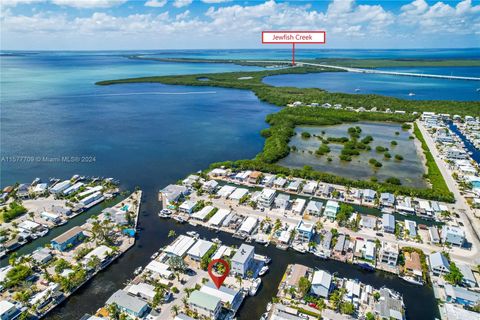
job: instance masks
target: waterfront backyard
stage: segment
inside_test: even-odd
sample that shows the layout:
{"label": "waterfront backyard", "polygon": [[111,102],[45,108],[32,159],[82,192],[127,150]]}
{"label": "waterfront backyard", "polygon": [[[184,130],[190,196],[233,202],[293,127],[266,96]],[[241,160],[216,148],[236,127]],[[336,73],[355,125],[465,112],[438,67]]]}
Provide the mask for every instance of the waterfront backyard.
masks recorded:
{"label": "waterfront backyard", "polygon": [[[367,180],[374,177],[380,181],[384,181],[391,177],[397,177],[403,185],[420,188],[428,186],[422,176],[425,172],[420,153],[418,152],[415,140],[410,138],[412,133],[408,130],[402,130],[402,125],[398,123],[376,122],[361,122],[357,123],[347,123],[330,126],[296,126],[295,134],[291,139],[289,145],[292,151],[284,158],[278,161],[280,165],[292,168],[301,168],[307,165],[316,170],[342,176],[346,178],[357,180]],[[374,139],[367,145],[371,148],[360,151],[358,155],[352,156],[350,161],[341,161],[340,157],[344,144],[331,138],[341,138],[350,136],[347,130],[352,127],[361,127],[360,139],[370,136]],[[329,137],[331,141],[327,144],[330,152],[320,155],[316,152]],[[369,163],[370,159],[374,159],[381,163],[381,168]],[[389,148],[378,152],[377,147]],[[306,134],[301,133],[310,133],[310,138]],[[399,155],[396,160],[395,155]]]}

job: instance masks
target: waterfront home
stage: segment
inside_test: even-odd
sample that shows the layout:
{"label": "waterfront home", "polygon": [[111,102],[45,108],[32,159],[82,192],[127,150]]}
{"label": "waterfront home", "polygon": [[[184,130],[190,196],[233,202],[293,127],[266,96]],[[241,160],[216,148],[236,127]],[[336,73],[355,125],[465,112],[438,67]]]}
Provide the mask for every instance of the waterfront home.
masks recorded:
{"label": "waterfront home", "polygon": [[52,240],[51,241],[52,248],[59,251],[64,251],[69,248],[74,246],[83,240],[84,236],[83,229],[78,226],[76,226],[57,237]]}
{"label": "waterfront home", "polygon": [[18,225],[18,229],[21,231],[26,231],[30,233],[34,233],[38,231],[43,228],[40,224],[30,220],[24,220]]}
{"label": "waterfront home", "polygon": [[29,185],[27,184],[21,184],[17,187],[16,196],[21,199],[25,199],[29,197]]}
{"label": "waterfront home", "polygon": [[137,284],[132,284],[128,289],[128,293],[134,296],[140,297],[141,298],[149,302],[152,302],[156,294],[154,286],[143,282],[141,282]]}
{"label": "waterfront home", "polygon": [[480,302],[480,293],[474,292],[462,287],[454,286],[446,282],[445,287],[445,294],[447,302],[456,303],[468,307],[473,307]]}
{"label": "waterfront home", "polygon": [[214,177],[223,177],[227,175],[227,170],[220,168],[215,168],[209,172],[209,176],[210,175]]}
{"label": "waterfront home", "polygon": [[86,190],[81,192],[76,196],[79,198],[83,198],[90,194],[98,192],[103,190],[103,186],[99,185],[100,186],[90,187],[86,187]]}
{"label": "waterfront home", "polygon": [[103,198],[103,194],[99,191],[98,191],[82,199],[80,203],[84,205],[85,206],[87,206],[94,203],[94,202],[99,201]]}
{"label": "waterfront home", "polygon": [[223,185],[217,193],[217,195],[221,197],[226,198],[232,194],[236,189],[236,187],[228,185]]}
{"label": "waterfront home", "polygon": [[361,201],[362,197],[363,194],[361,189],[355,189],[351,191],[351,196],[354,200],[359,201]]}
{"label": "waterfront home", "polygon": [[477,283],[470,266],[467,265],[462,263],[463,264],[458,263],[457,266],[462,274],[463,276],[462,283],[463,285],[468,287],[472,287],[472,288],[477,286]]}
{"label": "waterfront home", "polygon": [[[443,310],[445,315],[445,319],[452,320],[478,320],[478,313],[473,311],[470,311],[456,305],[450,303],[447,303],[443,304]],[[443,316],[443,311],[442,314]]]}
{"label": "waterfront home", "polygon": [[288,190],[294,192],[298,192],[302,183],[303,182],[299,179],[293,179],[289,184],[287,188]]}
{"label": "waterfront home", "polygon": [[234,176],[234,179],[240,182],[245,182],[247,181],[249,177],[252,172],[253,171],[248,170],[247,171],[243,171],[238,173]]}
{"label": "waterfront home", "polygon": [[180,235],[170,244],[164,249],[164,252],[171,256],[176,256],[181,257],[183,258],[189,249],[193,246],[196,241],[194,238],[184,235]]}
{"label": "waterfront home", "polygon": [[302,214],[305,207],[306,200],[301,198],[296,198],[294,202],[292,207],[292,211],[294,214],[298,214],[300,215]]}
{"label": "waterfront home", "polygon": [[126,225],[128,224],[127,213],[123,210],[122,210],[112,207],[103,210],[102,212],[106,218],[118,225]]}
{"label": "waterfront home", "polygon": [[444,225],[441,232],[442,242],[462,247],[465,241],[465,235],[464,230],[458,227]]}
{"label": "waterfront home", "polygon": [[170,279],[172,278],[174,274],[173,273],[170,269],[169,265],[163,263],[156,260],[151,260],[145,268],[145,270],[147,270],[151,272],[154,276],[166,279]]}
{"label": "waterfront home", "polygon": [[200,239],[188,250],[187,254],[192,260],[196,261],[200,261],[210,249],[214,246],[213,242],[201,239]]}
{"label": "waterfront home", "polygon": [[221,245],[215,252],[211,257],[211,260],[219,259],[223,257],[224,256],[230,256],[232,252],[232,248],[229,248],[231,247],[225,245]]}
{"label": "waterfront home", "polygon": [[344,254],[348,247],[348,241],[345,234],[341,234],[339,235],[338,236],[337,241],[334,248],[334,251],[339,254]]}
{"label": "waterfront home", "polygon": [[334,190],[335,189],[331,186],[332,185],[324,184],[322,188],[319,190],[319,194],[324,197],[327,198],[329,198]]}
{"label": "waterfront home", "polygon": [[68,188],[72,185],[70,180],[66,180],[56,184],[50,188],[50,192],[54,194],[58,194],[62,192]]}
{"label": "waterfront home", "polygon": [[177,202],[184,196],[188,194],[188,192],[187,187],[173,184],[171,184],[160,190],[160,199],[162,202],[163,209],[164,208],[174,209],[176,205],[176,201]]}
{"label": "waterfront home", "polygon": [[382,218],[383,226],[383,230],[386,232],[390,233],[394,233],[395,231],[395,218],[393,215],[389,214],[383,214]]}
{"label": "waterfront home", "polygon": [[84,184],[83,182],[77,182],[63,191],[64,196],[65,195],[69,195],[73,193],[78,191]]}
{"label": "waterfront home", "polygon": [[109,247],[105,245],[100,245],[94,249],[86,255],[84,257],[82,260],[83,265],[88,265],[88,264],[94,257],[98,258],[100,262],[104,262],[113,252],[113,250]]}
{"label": "waterfront home", "polygon": [[251,267],[254,261],[254,247],[243,243],[235,253],[231,260],[231,271],[235,274],[242,275],[240,276],[245,277],[247,272]]}
{"label": "waterfront home", "polygon": [[231,211],[228,209],[219,209],[212,217],[208,222],[209,224],[210,225],[214,227],[220,227],[224,220],[230,215]]}
{"label": "waterfront home", "polygon": [[40,213],[40,217],[47,221],[53,222],[54,223],[58,223],[62,220],[61,219],[60,215],[53,213],[45,211],[44,211]]}
{"label": "waterfront home", "polygon": [[382,319],[401,320],[405,320],[405,312],[403,302],[403,300],[399,294],[395,293],[391,290],[384,287],[379,290],[380,298],[375,303],[375,313],[379,315]]}
{"label": "waterfront home", "polygon": [[422,278],[423,273],[422,268],[420,255],[417,251],[407,252],[405,250],[404,255],[404,273],[409,274]]}
{"label": "waterfront home", "polygon": [[243,236],[249,236],[253,231],[256,227],[258,223],[258,219],[255,217],[247,217],[243,223],[241,225],[238,231],[239,234]]}
{"label": "waterfront home", "polygon": [[314,195],[318,186],[318,182],[314,181],[308,181],[304,186],[302,190],[303,193]]}
{"label": "waterfront home", "polygon": [[262,184],[267,187],[272,187],[274,185],[275,177],[274,175],[270,175],[266,174],[267,175],[264,175],[262,180]]}
{"label": "waterfront home", "polygon": [[283,188],[287,182],[287,180],[286,179],[282,177],[279,177],[275,179],[274,183],[274,187],[279,188]]}
{"label": "waterfront home", "polygon": [[327,218],[329,218],[333,220],[335,220],[336,216],[340,206],[338,202],[337,201],[329,200],[328,200],[325,207],[324,214]]}
{"label": "waterfront home", "polygon": [[274,201],[276,195],[276,191],[273,189],[268,188],[264,188],[261,192],[257,200],[257,204],[262,207],[266,208],[270,208],[272,205]]}
{"label": "waterfront home", "polygon": [[333,234],[329,231],[325,230],[321,230],[320,233],[320,243],[318,249],[320,249],[326,254],[329,256],[330,254],[330,249],[333,236]]}
{"label": "waterfront home", "polygon": [[187,187],[192,187],[196,182],[200,180],[200,177],[197,175],[190,175],[182,181],[182,185],[183,185]]}
{"label": "waterfront home", "polygon": [[405,225],[406,231],[408,231],[408,235],[411,237],[416,237],[417,235],[417,231],[416,229],[417,225],[415,221],[405,219],[407,220],[404,221]]}
{"label": "waterfront home", "polygon": [[219,298],[198,290],[194,290],[189,296],[187,302],[188,306],[195,312],[208,318],[217,319],[221,311],[222,306],[221,301]]}
{"label": "waterfront home", "polygon": [[395,207],[396,211],[400,213],[409,214],[415,214],[415,209],[412,205],[412,202],[410,197],[405,197],[401,200],[397,201],[397,205]]}
{"label": "waterfront home", "polygon": [[469,157],[466,151],[462,149],[460,149],[456,147],[451,147],[447,149],[446,154],[447,159],[454,160],[459,160],[466,159]]}
{"label": "waterfront home", "polygon": [[290,195],[282,193],[277,196],[276,197],[274,201],[274,207],[277,208],[284,210],[286,210],[288,207],[290,199]]}
{"label": "waterfront home", "polygon": [[441,128],[443,129],[439,129],[435,132],[434,137],[435,142],[445,144],[453,144],[454,142],[454,140],[452,136],[447,128]]}
{"label": "waterfront home", "polygon": [[430,240],[431,242],[435,244],[439,244],[441,240],[439,235],[438,230],[436,226],[430,226],[428,229]]}
{"label": "waterfront home", "polygon": [[145,315],[148,310],[148,304],[144,301],[137,297],[133,296],[122,290],[117,290],[106,302],[107,305],[116,304],[120,310],[124,312],[133,317],[141,318]]}
{"label": "waterfront home", "polygon": [[382,241],[382,242],[379,254],[379,258],[380,262],[390,266],[394,268],[397,264],[398,257],[399,253],[399,247],[397,243],[392,242]]}
{"label": "waterfront home", "polygon": [[433,215],[433,211],[428,200],[419,200],[418,203],[418,212],[424,215],[429,215],[429,216]]}
{"label": "waterfront home", "polygon": [[305,222],[304,220],[300,220],[297,225],[296,228],[296,232],[297,234],[296,239],[299,241],[308,243],[313,237],[314,235],[314,224],[309,222]]}
{"label": "waterfront home", "polygon": [[306,211],[309,215],[320,216],[322,213],[323,203],[319,201],[311,200],[307,203]]}
{"label": "waterfront home", "polygon": [[220,299],[223,307],[227,308],[236,312],[240,306],[243,301],[243,297],[240,290],[230,288],[225,286],[221,286],[218,289],[211,281],[207,281],[200,289],[200,292],[202,292],[218,298]]}
{"label": "waterfront home", "polygon": [[354,256],[362,260],[366,260],[371,263],[375,265],[376,255],[376,249],[375,242],[374,242],[370,240],[359,240],[359,238],[356,242]]}
{"label": "waterfront home", "polygon": [[248,194],[248,189],[244,188],[237,188],[228,198],[232,200],[236,200],[238,201]]}
{"label": "waterfront home", "polygon": [[381,193],[380,198],[380,202],[382,206],[387,207],[393,208],[395,204],[395,197],[393,194],[389,193]]}
{"label": "waterfront home", "polygon": [[32,190],[32,193],[36,195],[40,195],[44,194],[47,190],[48,188],[48,184],[46,183],[40,183],[36,185],[35,185]]}
{"label": "waterfront home", "polygon": [[11,301],[4,300],[0,300],[0,319],[3,320],[13,320],[18,318],[19,317],[21,313],[23,308],[22,308],[20,303],[16,303],[16,304],[9,302]]}
{"label": "waterfront home", "polygon": [[439,252],[434,253],[429,255],[429,260],[430,268],[433,274],[437,276],[442,275],[444,275],[450,272],[450,264],[447,258],[440,252]]}
{"label": "waterfront home", "polygon": [[206,182],[202,185],[202,190],[203,190],[209,193],[214,193],[217,188],[219,183],[217,181],[213,180],[210,180]]}
{"label": "waterfront home", "polygon": [[313,277],[311,282],[311,286],[310,291],[315,295],[324,298],[328,298],[328,296],[331,290],[332,284],[332,275],[327,272],[322,270],[319,270],[314,272]]}
{"label": "waterfront home", "polygon": [[41,248],[36,250],[32,253],[31,258],[38,264],[44,264],[52,260],[53,256],[50,249],[48,248]]}
{"label": "waterfront home", "polygon": [[197,204],[197,202],[193,200],[186,200],[178,207],[178,211],[183,213],[190,214],[192,213]]}
{"label": "waterfront home", "polygon": [[201,221],[205,221],[208,215],[209,216],[214,209],[215,211],[215,207],[214,207],[210,205],[203,207],[202,209],[196,212],[195,212],[191,215],[192,219],[200,220]]}
{"label": "waterfront home", "polygon": [[252,184],[257,184],[259,181],[262,175],[262,172],[258,171],[252,171],[248,177],[248,182]]}
{"label": "waterfront home", "polygon": [[371,189],[364,189],[363,192],[363,201],[366,202],[370,203],[374,202],[377,194],[376,191],[375,191]]}

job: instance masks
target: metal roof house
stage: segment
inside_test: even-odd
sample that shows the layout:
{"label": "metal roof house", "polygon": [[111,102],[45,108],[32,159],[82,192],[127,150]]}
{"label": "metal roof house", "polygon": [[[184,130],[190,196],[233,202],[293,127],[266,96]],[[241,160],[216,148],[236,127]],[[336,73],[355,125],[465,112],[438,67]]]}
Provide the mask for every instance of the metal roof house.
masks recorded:
{"label": "metal roof house", "polygon": [[309,201],[307,205],[306,210],[308,214],[313,215],[320,216],[322,211],[323,205],[323,203],[319,201],[312,200],[310,201]]}
{"label": "metal roof house", "polygon": [[51,241],[52,248],[59,251],[64,251],[68,248],[75,245],[82,240],[84,236],[83,231],[79,226],[76,226],[62,234],[52,240]]}
{"label": "metal roof house", "polygon": [[200,239],[188,250],[187,254],[192,260],[196,261],[200,261],[210,249],[211,248],[213,247],[214,243],[206,240]]}
{"label": "metal roof house", "polygon": [[450,268],[450,264],[446,257],[441,253],[437,252],[432,254],[429,257],[430,268],[434,275],[443,275],[449,272],[450,271],[449,266]]}
{"label": "metal roof house", "polygon": [[132,316],[142,318],[140,317],[144,316],[148,309],[148,304],[144,301],[134,296],[130,295],[126,292],[122,290],[118,290],[107,300],[106,304],[109,305],[114,303],[123,311]]}
{"label": "metal roof house", "polygon": [[316,295],[325,298],[327,298],[330,292],[332,281],[332,275],[325,271],[321,270],[319,271],[315,271],[313,275],[313,278],[311,282],[311,292]]}
{"label": "metal roof house", "polygon": [[188,250],[193,246],[196,241],[194,238],[187,236],[184,235],[180,235],[176,240],[165,248],[164,252],[171,256],[175,256],[184,257]]}
{"label": "metal roof house", "polygon": [[447,302],[451,302],[460,304],[465,306],[472,307],[476,305],[480,300],[480,293],[474,292],[464,288],[456,286],[452,286],[452,285],[447,283],[445,286],[445,290],[446,298]]}
{"label": "metal roof house", "polygon": [[235,290],[225,286],[221,286],[217,290],[217,288],[211,281],[207,281],[200,289],[200,291],[216,297],[220,299],[224,308],[228,302],[231,310],[237,311],[243,301],[241,291],[239,290]]}
{"label": "metal roof house", "polygon": [[221,306],[221,299],[215,296],[196,290],[191,293],[189,298],[187,302],[191,309],[204,316],[209,317],[213,319],[217,319],[222,307]]}
{"label": "metal roof house", "polygon": [[393,215],[389,214],[383,214],[382,218],[383,224],[383,228],[385,232],[394,233],[395,231],[395,218]]}

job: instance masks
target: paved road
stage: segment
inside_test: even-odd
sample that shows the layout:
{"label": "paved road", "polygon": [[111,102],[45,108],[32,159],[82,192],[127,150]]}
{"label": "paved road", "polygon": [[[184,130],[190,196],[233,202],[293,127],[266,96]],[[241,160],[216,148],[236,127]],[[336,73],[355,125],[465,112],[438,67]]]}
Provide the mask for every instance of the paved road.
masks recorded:
{"label": "paved road", "polygon": [[469,251],[463,250],[464,252],[457,250],[455,250],[455,255],[451,257],[456,257],[460,253],[459,261],[463,255],[463,258],[470,257],[472,260],[468,263],[480,264],[480,255],[478,250],[480,243],[480,237],[477,230],[480,230],[480,223],[479,219],[475,217],[474,213],[464,198],[460,193],[458,185],[452,176],[452,172],[448,168],[446,164],[441,157],[433,139],[421,122],[417,120],[417,124],[434,158],[437,165],[440,170],[449,189],[454,195],[456,201],[455,206],[456,211],[464,223],[466,232],[467,240],[472,243],[472,249]]}

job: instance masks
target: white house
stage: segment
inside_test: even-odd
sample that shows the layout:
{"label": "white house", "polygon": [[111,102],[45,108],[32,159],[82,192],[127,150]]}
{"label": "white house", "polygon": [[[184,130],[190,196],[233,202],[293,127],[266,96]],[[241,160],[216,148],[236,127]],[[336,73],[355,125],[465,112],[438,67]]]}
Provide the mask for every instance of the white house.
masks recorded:
{"label": "white house", "polygon": [[318,182],[314,181],[310,181],[304,185],[303,190],[302,188],[303,193],[311,194],[313,195],[318,187]]}
{"label": "white house", "polygon": [[292,207],[292,211],[294,214],[298,214],[301,215],[305,207],[306,200],[301,198],[297,198],[294,202],[293,206]]}
{"label": "white house", "polygon": [[270,208],[272,205],[276,195],[276,191],[274,189],[264,188],[260,194],[257,201],[258,205],[265,208]]}
{"label": "white house", "polygon": [[216,189],[218,186],[218,182],[214,180],[209,180],[202,185],[202,189],[207,192],[209,193],[213,193]]}
{"label": "white house", "polygon": [[330,291],[332,283],[332,275],[325,271],[321,270],[314,272],[312,281],[311,282],[311,292],[317,296],[325,298],[328,298]]}
{"label": "white house", "polygon": [[306,212],[311,215],[320,216],[322,212],[323,204],[322,202],[313,200],[310,200],[306,208]]}
{"label": "white house", "polygon": [[380,250],[379,256],[379,260],[383,263],[393,267],[397,265],[397,263],[399,252],[399,247],[397,243],[392,242],[382,241],[382,246]]}
{"label": "white house", "polygon": [[454,147],[450,147],[452,148],[447,149],[446,153],[446,157],[449,159],[456,159],[460,160],[469,158],[468,157],[468,155],[464,150]]}
{"label": "white house", "polygon": [[452,245],[463,246],[463,245],[465,241],[465,234],[463,230],[461,228],[452,226],[444,225],[441,232],[442,242],[452,244]]}
{"label": "white house", "polygon": [[393,215],[389,214],[383,214],[382,219],[383,223],[383,227],[384,231],[390,233],[394,233],[395,231],[395,218]]}
{"label": "white house", "polygon": [[192,200],[186,200],[180,205],[178,209],[179,211],[184,213],[191,214],[193,211],[197,203],[196,201]]}
{"label": "white house", "polygon": [[240,227],[238,231],[239,234],[246,236],[250,235],[257,225],[258,223],[258,219],[254,217],[247,217]]}
{"label": "white house", "polygon": [[187,254],[192,260],[196,261],[200,261],[205,255],[213,246],[213,242],[212,242],[205,240],[200,239],[188,250]]}
{"label": "white house", "polygon": [[300,241],[305,242],[309,242],[312,238],[314,234],[314,224],[309,222],[305,222],[304,220],[300,220],[296,227],[297,233],[297,239]]}
{"label": "white house", "polygon": [[254,256],[254,247],[243,243],[235,253],[231,260],[231,265],[232,269],[231,269],[234,274],[238,274],[245,277],[247,272],[251,267],[253,262]]}
{"label": "white house", "polygon": [[188,250],[193,246],[196,241],[194,238],[188,236],[182,235],[180,235],[180,236],[164,249],[164,252],[171,256],[173,256],[184,257]]}

